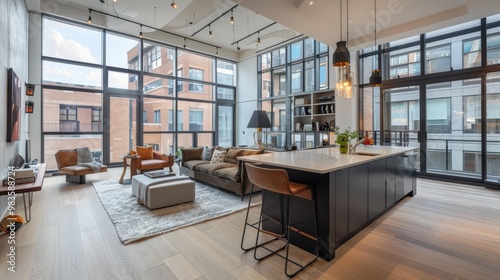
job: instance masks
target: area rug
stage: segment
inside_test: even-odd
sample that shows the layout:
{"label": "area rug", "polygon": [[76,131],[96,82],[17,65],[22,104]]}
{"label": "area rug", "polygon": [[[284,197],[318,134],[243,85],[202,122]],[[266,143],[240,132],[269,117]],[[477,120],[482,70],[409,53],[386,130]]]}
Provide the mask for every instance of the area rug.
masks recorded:
{"label": "area rug", "polygon": [[[103,206],[107,212],[115,226],[118,235],[123,244],[128,244],[135,241],[154,236],[208,220],[224,216],[246,208],[248,205],[249,196],[245,196],[244,201],[241,201],[240,196],[220,190],[214,187],[208,186],[198,182],[195,185],[195,201],[188,203],[178,205],[154,210],[149,209],[143,205],[137,205],[137,199],[132,194],[131,185],[120,185],[116,179],[108,179],[92,183]],[[259,194],[252,197],[252,206],[261,204],[261,196]]]}

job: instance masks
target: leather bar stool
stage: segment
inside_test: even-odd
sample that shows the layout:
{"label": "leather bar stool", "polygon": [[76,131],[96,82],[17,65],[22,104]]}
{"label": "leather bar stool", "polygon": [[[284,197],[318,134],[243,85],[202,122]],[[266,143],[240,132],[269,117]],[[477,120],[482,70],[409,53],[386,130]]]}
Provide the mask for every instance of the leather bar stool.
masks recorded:
{"label": "leather bar stool", "polygon": [[[287,170],[281,169],[272,169],[260,167],[248,163],[244,163],[249,180],[252,184],[252,189],[249,200],[241,242],[241,249],[247,251],[254,249],[254,258],[259,261],[270,256],[275,254],[285,259],[285,272],[288,277],[292,277],[317,260],[319,254],[318,231],[316,213],[316,207],[314,193],[309,185],[302,184],[289,181]],[[266,192],[264,191],[262,195],[262,203],[258,222],[252,223],[248,221],[250,205],[254,186],[258,186],[264,190],[271,192],[278,194],[280,198],[278,203],[280,216],[279,220],[263,214],[264,206],[266,198]],[[300,264],[290,258],[289,253],[290,237],[294,234],[299,234],[312,240],[315,243],[314,258],[305,264]],[[293,206],[294,199],[298,197],[311,201],[312,208],[314,227],[312,235],[297,228],[292,224],[294,211]],[[255,246],[245,248],[244,243],[247,226],[257,230]],[[277,249],[270,249],[266,245],[277,240],[285,241],[285,245]],[[259,243],[259,233],[270,235],[272,239]],[[257,257],[257,248],[262,248],[270,252],[261,257]],[[290,262],[294,264],[299,268],[291,272],[288,271],[288,266]],[[285,248],[285,255],[278,253]],[[268,226],[274,223],[279,225],[275,227]],[[282,202],[286,204],[286,208],[282,208]],[[266,223],[267,227],[263,228],[262,223]],[[283,213],[287,207],[288,213]],[[278,227],[281,230],[273,230]]]}

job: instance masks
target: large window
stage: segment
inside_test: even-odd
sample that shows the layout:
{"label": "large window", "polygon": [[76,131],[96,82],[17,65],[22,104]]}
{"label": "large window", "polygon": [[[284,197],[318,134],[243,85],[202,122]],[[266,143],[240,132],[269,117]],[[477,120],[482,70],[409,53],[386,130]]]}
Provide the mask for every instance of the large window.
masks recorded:
{"label": "large window", "polygon": [[[139,145],[151,145],[163,153],[174,152],[178,146],[216,145],[217,126],[223,126],[218,132],[231,131],[222,137],[223,145],[234,146],[234,120],[228,121],[227,117],[235,118],[233,114],[225,116],[225,124],[216,122],[215,109],[219,102],[234,112],[235,103],[237,63],[227,60],[221,60],[217,57],[180,49],[166,44],[106,30],[94,25],[71,23],[44,14],[43,19],[42,89],[43,103],[43,160],[49,163],[48,169],[56,168],[53,154],[62,148],[89,146],[96,159],[107,163],[122,163],[122,156]],[[103,143],[110,143],[106,148]]]}

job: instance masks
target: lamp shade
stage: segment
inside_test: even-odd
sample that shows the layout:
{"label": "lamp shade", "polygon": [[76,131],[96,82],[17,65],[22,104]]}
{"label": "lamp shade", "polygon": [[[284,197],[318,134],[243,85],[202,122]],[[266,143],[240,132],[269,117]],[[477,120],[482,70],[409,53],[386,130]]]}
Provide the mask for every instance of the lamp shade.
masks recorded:
{"label": "lamp shade", "polygon": [[380,74],[380,70],[376,69],[372,71],[372,74],[369,79],[370,86],[375,87],[381,86],[382,82],[382,78]]}
{"label": "lamp shade", "polygon": [[336,43],[337,47],[333,54],[332,63],[333,66],[346,66],[350,64],[350,53],[346,46],[347,42],[345,41],[340,41]]}
{"label": "lamp shade", "polygon": [[247,128],[271,128],[271,124],[268,116],[267,115],[266,111],[262,110],[255,110],[252,115],[248,124]]}

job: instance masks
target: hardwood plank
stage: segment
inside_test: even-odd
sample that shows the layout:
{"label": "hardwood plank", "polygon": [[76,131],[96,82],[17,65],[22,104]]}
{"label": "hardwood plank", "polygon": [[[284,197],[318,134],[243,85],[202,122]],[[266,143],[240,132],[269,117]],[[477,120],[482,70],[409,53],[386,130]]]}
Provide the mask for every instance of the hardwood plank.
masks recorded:
{"label": "hardwood plank", "polygon": [[39,236],[39,240],[43,240],[43,242],[36,242],[36,252],[33,261],[30,278],[37,279],[59,279],[59,255],[58,253],[60,246],[59,230],[58,225],[53,225],[55,226],[45,227],[40,229]]}
{"label": "hardwood plank", "polygon": [[72,204],[63,205],[61,201],[61,212],[60,216],[61,220],[59,229],[60,235],[60,243],[61,245],[59,249],[60,261],[60,275],[61,279],[89,279],[87,269],[91,269],[86,266],[85,258],[78,220],[74,218],[77,214],[76,206]]}
{"label": "hardwood plank", "polygon": [[81,233],[82,242],[83,246],[83,250],[85,254],[85,259],[88,270],[89,279],[120,279],[119,275],[113,266],[111,259],[106,249],[104,242],[101,237],[100,233],[98,229],[90,230]]}
{"label": "hardwood plank", "polygon": [[145,279],[152,280],[156,280],[154,279],[160,280],[171,279],[175,279],[177,278],[175,274],[169,269],[165,263],[163,263],[163,264],[145,271],[144,272],[144,273],[146,277]]}
{"label": "hardwood plank", "polygon": [[134,262],[138,264],[139,268],[144,271],[155,267],[159,265],[163,264],[163,259],[157,254],[153,248],[146,240],[142,240],[144,241],[135,242],[131,244],[126,245],[125,250],[131,255]]}
{"label": "hardwood plank", "polygon": [[77,211],[77,215],[80,229],[81,232],[97,229],[97,224],[91,207],[90,206],[87,198],[83,198],[79,199],[75,202]]}
{"label": "hardwood plank", "polygon": [[164,260],[164,261],[167,266],[178,279],[184,279],[186,280],[195,279],[202,276],[198,270],[181,254],[177,254]]}

